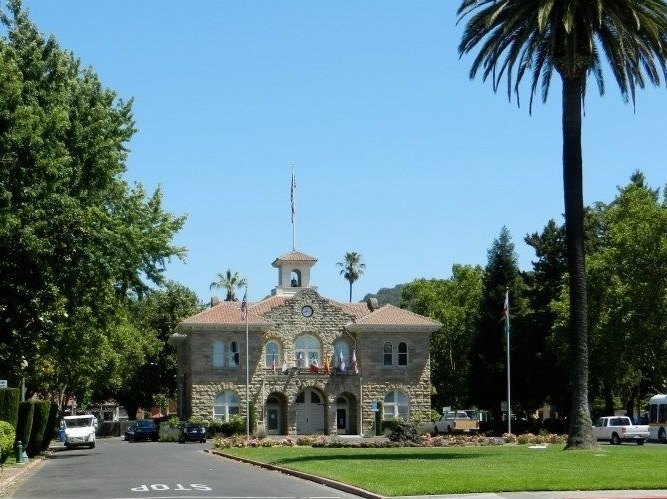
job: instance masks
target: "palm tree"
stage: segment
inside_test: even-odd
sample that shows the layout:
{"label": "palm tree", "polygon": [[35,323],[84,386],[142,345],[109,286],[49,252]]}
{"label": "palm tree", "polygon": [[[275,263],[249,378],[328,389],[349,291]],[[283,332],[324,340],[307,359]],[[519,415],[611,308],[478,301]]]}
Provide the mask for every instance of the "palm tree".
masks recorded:
{"label": "palm tree", "polygon": [[580,449],[595,447],[588,407],[588,350],[586,282],[583,221],[584,217],[582,186],[581,114],[585,94],[587,76],[593,74],[601,96],[605,92],[601,60],[605,58],[625,100],[631,99],[634,105],[636,87],[643,88],[646,81],[658,86],[662,77],[667,80],[667,6],[663,0],[463,0],[458,10],[459,22],[468,18],[458,50],[460,55],[467,54],[479,45],[479,51],[474,60],[470,72],[471,80],[483,67],[483,80],[490,76],[495,92],[505,75],[509,99],[514,93],[519,103],[519,86],[527,73],[530,80],[530,110],[539,85],[542,99],[546,101],[553,71],[557,72],[562,81],[562,151],[565,218],[570,300],[570,347],[572,351],[572,402],[567,448]]}
{"label": "palm tree", "polygon": [[365,265],[361,260],[361,255],[355,252],[349,252],[344,255],[344,260],[341,262],[337,262],[337,266],[341,267],[340,273],[349,283],[349,301],[352,302],[352,284],[364,273]]}
{"label": "palm tree", "polygon": [[210,286],[211,291],[213,288],[220,289],[224,289],[226,292],[226,296],[225,301],[235,301],[236,299],[234,290],[243,288],[243,287],[247,286],[247,279],[241,277],[237,271],[232,273],[231,269],[227,269],[225,274],[219,273],[217,274],[218,280],[211,283]]}

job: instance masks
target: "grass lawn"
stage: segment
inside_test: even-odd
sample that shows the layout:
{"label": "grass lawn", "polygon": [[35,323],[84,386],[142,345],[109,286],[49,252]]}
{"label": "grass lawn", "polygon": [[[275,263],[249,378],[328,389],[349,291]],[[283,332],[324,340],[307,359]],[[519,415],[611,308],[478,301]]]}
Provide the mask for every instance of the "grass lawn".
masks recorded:
{"label": "grass lawn", "polygon": [[603,444],[595,451],[564,451],[561,444],[550,444],[547,448],[533,449],[526,445],[510,445],[498,446],[430,448],[336,448],[280,447],[219,449],[225,453],[325,477],[350,484],[384,496],[421,495],[510,491],[625,489],[667,489],[667,446],[640,446],[629,444],[615,446]]}

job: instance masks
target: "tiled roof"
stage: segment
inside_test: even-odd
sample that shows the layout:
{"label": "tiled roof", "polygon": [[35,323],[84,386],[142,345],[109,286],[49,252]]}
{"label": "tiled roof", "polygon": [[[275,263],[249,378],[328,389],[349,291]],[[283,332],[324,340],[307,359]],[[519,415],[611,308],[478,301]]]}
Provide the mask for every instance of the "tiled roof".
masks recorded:
{"label": "tiled roof", "polygon": [[[373,311],[369,309],[366,303],[344,303],[329,300],[329,304],[339,309],[353,318],[346,326],[349,330],[354,331],[389,329],[420,330],[436,331],[443,325],[438,322],[410,311],[401,309],[392,305],[385,305]],[[218,326],[237,327],[246,323],[241,312],[241,301],[224,301],[181,322],[176,329],[176,333],[198,326]],[[274,295],[255,303],[248,303],[248,323],[256,326],[271,323],[263,317],[267,312],[282,305],[293,297],[287,295]]]}
{"label": "tiled roof", "polygon": [[278,262],[286,262],[290,261],[295,262],[317,262],[317,259],[313,257],[298,251],[292,251],[276,258],[272,264],[273,267],[277,266]]}
{"label": "tiled roof", "polygon": [[379,330],[384,329],[427,330],[433,332],[441,328],[443,324],[424,316],[387,304],[372,312],[360,318],[353,323],[346,326],[350,331]]}
{"label": "tiled roof", "polygon": [[390,304],[387,304],[356,321],[359,324],[371,324],[402,325],[438,325],[442,325],[438,322],[410,311],[399,308]]}
{"label": "tiled roof", "polygon": [[[244,324],[245,320],[241,312],[241,301],[222,301],[212,307],[184,320],[181,324],[185,325],[204,324]],[[254,324],[266,323],[262,315],[271,309],[282,305],[289,297],[285,295],[275,295],[256,303],[248,303],[248,322]]]}

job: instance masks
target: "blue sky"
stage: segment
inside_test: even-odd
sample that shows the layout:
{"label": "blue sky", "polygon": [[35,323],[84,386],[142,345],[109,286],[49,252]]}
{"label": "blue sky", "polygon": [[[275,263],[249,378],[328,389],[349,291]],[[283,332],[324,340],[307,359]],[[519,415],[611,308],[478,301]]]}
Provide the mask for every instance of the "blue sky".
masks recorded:
{"label": "blue sky", "polygon": [[[471,57],[458,58],[457,47],[462,27],[456,25],[455,1],[190,1],[116,0],[112,2],[23,0],[42,34],[52,35],[124,99],[134,98],[134,115],[139,132],[132,138],[126,178],[152,188],[162,185],[165,210],[189,218],[175,242],[188,248],[187,263],[170,262],[166,276],[194,290],[204,302],[210,299],[209,283],[228,267],[249,278],[249,300],[262,299],[276,286],[278,275],[270,262],[292,249],[290,182],[292,164],[296,173],[296,249],[319,259],[312,272],[312,282],[323,296],[342,301],[348,300],[348,285],[335,266],[349,250],[362,254],[367,271],[354,285],[353,299],[418,278],[448,278],[454,263],[486,265],[488,249],[505,224],[512,234],[521,268],[529,271],[535,253],[522,242],[525,234],[540,231],[551,217],[562,223],[563,204],[561,166],[560,82],[555,76],[547,104],[536,103],[532,115],[480,80],[468,80]],[[636,168],[642,170],[653,188],[667,183],[664,155],[666,88],[639,90],[636,107],[623,103],[614,81],[607,77],[607,92],[601,99],[591,81],[583,127],[585,202],[610,201]]]}

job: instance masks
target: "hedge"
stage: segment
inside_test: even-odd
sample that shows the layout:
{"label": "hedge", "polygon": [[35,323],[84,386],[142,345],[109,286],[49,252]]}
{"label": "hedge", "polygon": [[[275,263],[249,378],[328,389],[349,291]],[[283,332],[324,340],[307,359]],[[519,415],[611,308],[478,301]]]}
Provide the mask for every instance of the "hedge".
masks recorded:
{"label": "hedge", "polygon": [[16,440],[21,441],[24,447],[25,448],[30,439],[33,422],[34,408],[35,406],[34,401],[19,402],[18,418],[16,430]]}
{"label": "hedge", "polygon": [[42,450],[44,438],[49,418],[49,415],[51,407],[51,402],[47,400],[38,400],[34,402],[33,420],[32,429],[30,434],[30,438],[26,447],[26,454],[31,458],[39,454]]}
{"label": "hedge", "polygon": [[20,395],[18,388],[6,388],[4,389],[0,389],[0,421],[5,421],[11,424],[14,429],[16,428],[18,417],[18,410]]}

